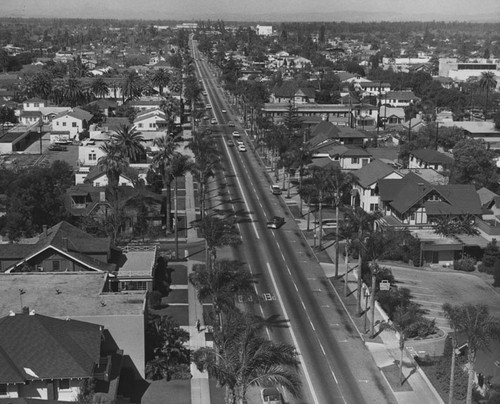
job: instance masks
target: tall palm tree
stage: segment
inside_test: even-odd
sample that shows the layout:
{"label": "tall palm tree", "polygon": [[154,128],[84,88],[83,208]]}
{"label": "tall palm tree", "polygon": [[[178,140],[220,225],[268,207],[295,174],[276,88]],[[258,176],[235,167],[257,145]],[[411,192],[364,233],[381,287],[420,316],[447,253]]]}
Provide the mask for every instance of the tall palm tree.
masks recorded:
{"label": "tall palm tree", "polygon": [[358,252],[358,265],[357,270],[358,274],[357,285],[357,314],[361,316],[362,310],[361,306],[362,294],[362,270],[363,258],[366,254],[366,248],[365,246],[367,238],[374,230],[375,221],[381,216],[378,212],[373,213],[369,213],[360,207],[356,207],[345,211],[344,220],[340,225],[342,226],[341,231],[345,238],[351,239],[352,245]]}
{"label": "tall palm tree", "polygon": [[152,84],[157,87],[159,88],[159,93],[161,97],[163,94],[163,89],[168,85],[170,81],[170,77],[168,73],[168,72],[161,68],[156,71],[151,80]]}
{"label": "tall palm tree", "polygon": [[121,124],[115,132],[112,137],[113,142],[122,150],[124,157],[128,159],[129,162],[133,162],[137,160],[140,156],[144,154],[144,148],[143,143],[144,139],[140,132],[139,132],[131,125]]}
{"label": "tall palm tree", "polygon": [[120,86],[122,93],[122,98],[124,102],[130,100],[138,98],[142,93],[143,88],[142,84],[142,80],[140,76],[134,71],[130,71],[125,74],[121,82]]}
{"label": "tall palm tree", "polygon": [[207,268],[213,268],[217,255],[217,248],[229,245],[236,245],[241,243],[240,235],[234,223],[230,222],[226,219],[214,216],[204,216],[196,225],[199,229],[200,232],[206,243],[207,257]]}
{"label": "tall palm tree", "polygon": [[107,95],[109,91],[109,87],[105,80],[101,77],[97,77],[92,81],[91,86],[91,91],[94,95],[94,96],[98,98],[102,98],[106,96]]}
{"label": "tall palm tree", "polygon": [[176,121],[176,118],[180,116],[180,101],[176,98],[173,97],[169,94],[167,94],[162,102],[161,101],[160,107],[166,115],[167,123],[167,133],[169,134],[173,132],[174,125]]}
{"label": "tall palm tree", "polygon": [[500,322],[490,315],[488,307],[484,305],[463,304],[458,306],[447,306],[445,313],[450,314],[457,331],[465,336],[467,342],[468,382],[466,400],[466,404],[472,404],[472,399],[473,382],[475,373],[474,369],[477,353],[482,350],[488,349],[491,341],[500,338]]}
{"label": "tall palm tree", "polygon": [[65,83],[66,86],[64,92],[63,96],[65,101],[69,103],[72,107],[76,106],[83,96],[83,89],[81,81],[77,77],[70,76]]}
{"label": "tall palm tree", "polygon": [[189,156],[178,153],[174,155],[171,165],[172,167],[172,175],[174,178],[174,221],[175,225],[174,229],[175,237],[175,247],[176,257],[179,257],[178,228],[178,210],[177,206],[178,198],[178,186],[177,177],[183,177],[191,168],[192,162]]}
{"label": "tall palm tree", "polygon": [[166,135],[155,139],[153,143],[158,149],[152,153],[153,157],[152,164],[153,169],[161,175],[166,198],[165,208],[166,222],[166,229],[167,233],[171,233],[172,229],[172,224],[170,216],[171,212],[171,183],[173,179],[173,169],[172,164],[174,157],[178,152],[176,151],[179,146],[178,138],[177,138]]}
{"label": "tall palm tree", "polygon": [[235,302],[237,295],[254,295],[255,293],[253,276],[249,270],[242,267],[242,263],[235,261],[221,260],[215,263],[213,267],[206,270],[196,270],[189,275],[189,281],[197,291],[198,300],[202,303],[208,300],[211,302],[218,322],[217,326],[217,330],[223,329],[223,313],[227,313],[235,308]]}
{"label": "tall palm tree", "polygon": [[298,355],[294,346],[282,343],[276,343],[266,339],[262,336],[263,320],[234,312],[228,319],[228,324],[218,344],[224,347],[220,350],[208,347],[201,348],[194,353],[194,361],[200,371],[205,370],[221,384],[219,385],[226,387],[226,404],[246,404],[247,389],[251,386],[281,386],[297,398],[300,394],[301,382],[297,374],[299,365]]}
{"label": "tall palm tree", "polygon": [[460,326],[461,320],[461,310],[454,306],[448,303],[444,303],[442,307],[444,313],[453,332],[451,333],[452,351],[449,388],[448,404],[453,404],[454,396],[454,375],[455,371],[456,355],[455,351],[457,346],[457,333]]}
{"label": "tall palm tree", "polygon": [[489,92],[490,90],[495,88],[497,84],[496,76],[492,71],[481,72],[481,77],[479,81],[479,86],[481,90],[486,91],[485,108],[485,121],[486,119],[486,114],[488,106],[488,100]]}
{"label": "tall palm tree", "polygon": [[129,163],[123,153],[123,149],[117,145],[111,142],[107,142],[99,148],[106,154],[98,159],[98,166],[105,171],[107,176],[108,180],[109,187],[113,190],[117,190],[119,184],[119,180],[121,173],[125,170]]}
{"label": "tall palm tree", "polygon": [[52,91],[53,78],[51,74],[47,71],[43,71],[38,73],[34,75],[33,88],[35,93],[43,99],[47,100]]}
{"label": "tall palm tree", "polygon": [[207,184],[209,179],[215,175],[215,171],[220,167],[220,155],[215,143],[210,137],[198,134],[194,134],[194,136],[188,144],[188,148],[193,152],[195,158],[191,170],[199,184],[199,194],[200,214],[202,219],[205,215],[205,204]]}

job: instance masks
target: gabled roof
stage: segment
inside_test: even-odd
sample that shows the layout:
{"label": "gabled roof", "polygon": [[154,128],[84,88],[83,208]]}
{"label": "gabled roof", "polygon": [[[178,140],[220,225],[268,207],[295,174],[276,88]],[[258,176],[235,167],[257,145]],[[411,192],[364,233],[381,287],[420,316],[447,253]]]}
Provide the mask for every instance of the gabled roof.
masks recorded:
{"label": "gabled roof", "polygon": [[406,101],[419,100],[420,98],[416,96],[415,95],[412,91],[391,91],[387,93],[386,97],[388,100],[393,99],[401,101]]}
{"label": "gabled roof", "polygon": [[[94,181],[94,180],[103,176],[107,176],[106,170],[103,168],[98,166],[94,166],[90,171],[86,177],[84,181],[87,183]],[[120,175],[132,181],[137,181],[139,174],[137,170],[132,167],[128,166]]]}
{"label": "gabled roof", "polygon": [[434,164],[451,165],[453,162],[453,158],[433,149],[418,149],[410,151],[410,154],[419,159],[425,162],[430,164]]}
{"label": "gabled roof", "polygon": [[492,191],[485,187],[483,187],[476,191],[478,192],[479,197],[482,205],[488,204],[490,202],[496,197],[498,197],[498,195]]}
{"label": "gabled roof", "polygon": [[46,316],[35,314],[15,314],[17,315],[0,318],[0,358],[5,359],[0,367],[0,383],[23,383],[30,380],[49,379],[82,378],[91,378],[94,365],[99,362],[101,339],[101,326],[80,321],[72,320],[61,320]]}
{"label": "gabled roof", "polygon": [[311,98],[315,98],[315,89],[311,87],[300,86],[295,80],[286,80],[279,86],[275,86],[273,90],[275,97],[284,98],[291,98],[298,94],[302,93],[306,97]]}
{"label": "gabled roof", "polygon": [[376,159],[371,162],[355,172],[357,179],[357,183],[364,188],[368,188],[369,187],[378,181],[383,179],[387,176],[397,171],[392,167],[378,159]]}
{"label": "gabled roof", "polygon": [[342,158],[349,157],[371,157],[371,154],[364,149],[360,147],[348,145],[335,145],[330,148],[329,153],[330,157],[344,157]]}
{"label": "gabled roof", "polygon": [[62,112],[58,114],[54,117],[54,120],[68,116],[71,117],[78,119],[82,121],[86,120],[89,121],[93,116],[93,115],[86,111],[82,109],[78,108],[74,108],[74,109],[67,111]]}

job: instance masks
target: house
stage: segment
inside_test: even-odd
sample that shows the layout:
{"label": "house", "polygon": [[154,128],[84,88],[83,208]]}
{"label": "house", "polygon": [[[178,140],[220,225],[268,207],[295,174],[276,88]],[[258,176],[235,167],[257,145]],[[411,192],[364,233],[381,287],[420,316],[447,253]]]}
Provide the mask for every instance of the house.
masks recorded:
{"label": "house", "polygon": [[406,107],[419,101],[420,101],[420,98],[416,96],[412,91],[406,90],[408,91],[391,91],[387,93],[382,101],[383,104],[387,104],[393,107]]}
{"label": "house", "polygon": [[315,103],[315,98],[316,92],[314,88],[310,87],[300,86],[296,81],[292,80],[287,80],[282,82],[281,86],[275,86],[271,93],[270,102],[275,103],[279,103],[290,102],[294,104],[307,103]]}
{"label": "house", "polygon": [[480,200],[473,185],[454,184],[450,185],[434,185],[427,182],[412,172],[400,179],[383,179],[378,182],[378,191],[380,198],[380,203],[379,207],[384,216],[380,221],[380,225],[387,228],[404,228],[410,230],[421,242],[421,262],[426,263],[451,263],[465,252],[476,255],[477,251],[487,246],[487,240],[480,236],[468,236],[456,233],[453,237],[445,237],[434,232],[433,225],[440,219],[445,218],[450,221],[453,217],[473,216],[480,217],[482,212]]}
{"label": "house", "polygon": [[[108,179],[106,171],[102,167],[96,166],[90,167],[81,167],[79,171],[75,175],[75,185],[86,183],[90,184],[95,187],[106,187],[108,184]],[[139,171],[129,166],[120,173],[118,186],[127,186],[134,187],[138,184],[139,178]],[[145,174],[143,174],[143,179],[145,182]]]}
{"label": "house", "polygon": [[41,107],[42,108],[46,107],[46,101],[39,98],[30,98],[30,99],[23,101],[23,111],[39,111]]}
{"label": "house", "polygon": [[[323,121],[328,121],[339,126],[349,126],[352,120],[351,108],[347,105],[337,104],[325,104],[303,103],[295,104],[295,112],[300,119],[303,127],[307,128],[307,127],[311,128]],[[291,104],[288,101],[283,103],[265,103],[262,109],[263,115],[273,120],[274,123],[278,124],[283,122],[285,116],[289,113]]]}
{"label": "house", "polygon": [[378,116],[379,112],[377,107],[373,105],[364,103],[360,103],[352,106],[352,112],[354,120],[354,126],[359,127],[365,129],[375,129],[378,121]]}
{"label": "house", "polygon": [[324,153],[328,150],[327,146],[331,144],[340,144],[358,146],[362,146],[372,136],[367,133],[357,129],[336,125],[328,121],[322,121],[313,128],[308,143],[310,150],[316,153]]}
{"label": "house", "polygon": [[441,126],[448,127],[457,127],[462,129],[464,134],[469,137],[474,139],[483,140],[489,145],[490,149],[496,150],[500,150],[500,130],[496,129],[494,122],[484,121],[455,121],[451,122],[443,122]]}
{"label": "house", "polygon": [[374,212],[379,210],[379,198],[377,184],[379,180],[388,179],[399,179],[403,176],[398,172],[396,168],[385,163],[378,159],[376,159],[355,172],[354,173],[356,179],[353,188],[351,203],[352,206],[359,206],[369,213]]}
{"label": "house", "polygon": [[[19,309],[20,289],[24,292],[21,297],[23,306],[63,321],[81,321],[98,325],[103,327],[105,349],[119,349],[123,350],[123,357],[122,366],[132,378],[139,379],[145,375],[145,335],[146,319],[145,290],[129,290],[122,292],[112,291],[110,285],[110,274],[106,272],[25,272],[5,274],[0,272],[0,313],[5,316],[11,311],[16,313]],[[5,368],[1,352],[0,354],[0,375]],[[1,325],[3,336],[5,327]],[[55,356],[51,360],[56,363]],[[39,355],[43,354],[38,350]]]}
{"label": "house", "polygon": [[[142,188],[135,188],[128,186],[119,186],[117,196],[113,195],[107,187],[103,186],[94,186],[91,184],[79,184],[68,189],[64,198],[66,210],[73,216],[78,217],[90,217],[94,218],[98,221],[104,221],[110,211],[117,204],[123,212],[124,219],[121,225],[124,232],[132,232],[135,226],[139,220],[145,220],[151,229],[155,228],[160,229],[165,219],[163,202],[163,197]],[[114,199],[118,199],[117,203]]]}
{"label": "house", "polygon": [[143,131],[154,131],[163,130],[167,128],[168,124],[168,120],[165,112],[159,109],[153,109],[145,110],[137,114],[136,118],[134,120],[134,125],[138,130]]}
{"label": "house", "polygon": [[75,108],[68,111],[63,112],[54,117],[52,121],[52,132],[69,131],[70,139],[75,139],[77,135],[83,131],[83,130],[88,128],[89,122],[93,115],[83,109]]}
{"label": "house", "polygon": [[140,111],[144,111],[154,109],[160,109],[161,105],[165,100],[165,98],[160,96],[143,96],[138,99],[130,101],[126,104],[133,107]]}
{"label": "house", "polygon": [[370,163],[372,159],[371,154],[364,149],[356,146],[350,145],[333,145],[328,148],[328,157],[333,161],[338,162],[341,169],[346,170],[356,170]]}
{"label": "house", "polygon": [[385,107],[381,109],[381,114],[383,111],[383,117],[382,119],[386,128],[400,127],[405,121],[405,115],[404,108],[398,107]]}
{"label": "house", "polygon": [[76,402],[83,380],[93,379],[99,382],[98,395],[111,399],[113,403],[116,398],[122,356],[120,351],[106,349],[105,333],[101,325],[70,319],[60,319],[38,314],[25,307],[22,313],[16,314],[12,310],[8,316],[0,318],[0,361],[2,365],[0,369],[0,398],[48,400],[52,402]]}
{"label": "house", "polygon": [[450,169],[454,161],[452,157],[448,155],[432,149],[417,149],[415,150],[411,150],[409,154],[409,164],[408,168],[412,169],[427,168],[431,168],[437,171],[442,172]]}

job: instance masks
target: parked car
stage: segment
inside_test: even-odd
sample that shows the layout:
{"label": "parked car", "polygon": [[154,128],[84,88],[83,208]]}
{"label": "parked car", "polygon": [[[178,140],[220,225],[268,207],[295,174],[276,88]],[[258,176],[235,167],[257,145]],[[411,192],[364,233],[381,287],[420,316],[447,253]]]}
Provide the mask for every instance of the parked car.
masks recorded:
{"label": "parked car", "polygon": [[57,144],[51,144],[53,145],[49,145],[48,150],[53,151],[67,151],[67,147]]}
{"label": "parked car", "polygon": [[217,125],[217,119],[216,118],[212,118],[211,120],[211,124],[215,125],[216,123]]}
{"label": "parked car", "polygon": [[281,195],[282,191],[279,185],[274,185],[274,184],[270,186],[270,190],[272,194],[277,195]]}
{"label": "parked car", "polygon": [[221,110],[222,113],[225,113],[228,112],[224,109]]}
{"label": "parked car", "polygon": [[227,146],[232,147],[234,146],[234,144],[233,140],[229,139],[227,141],[226,140]]}
{"label": "parked car", "polygon": [[239,144],[238,147],[238,151],[241,152],[246,152],[247,150],[244,144]]}
{"label": "parked car", "polygon": [[240,137],[240,133],[237,131],[233,131],[232,135],[234,136],[232,137],[238,138]]}
{"label": "parked car", "polygon": [[283,402],[281,394],[278,389],[274,388],[265,388],[261,390],[261,394],[262,402],[264,404],[283,404]]}
{"label": "parked car", "polygon": [[228,121],[228,126],[230,127],[234,127],[235,125],[236,124],[232,121]]}
{"label": "parked car", "polygon": [[271,220],[267,222],[267,228],[276,229],[277,229],[282,226],[285,222],[285,220],[283,217],[275,216],[271,219]]}

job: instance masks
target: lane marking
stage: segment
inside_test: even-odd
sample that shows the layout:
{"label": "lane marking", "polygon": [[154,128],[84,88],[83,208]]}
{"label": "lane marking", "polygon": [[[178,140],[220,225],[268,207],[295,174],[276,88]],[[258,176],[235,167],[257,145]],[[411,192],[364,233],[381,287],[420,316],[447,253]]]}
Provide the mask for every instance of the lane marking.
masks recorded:
{"label": "lane marking", "polygon": [[[291,319],[287,312],[280,294],[276,281],[272,272],[270,263],[268,262],[266,263],[269,274],[277,295],[279,303],[281,307],[283,313],[286,319]],[[318,398],[314,389],[310,375],[304,362],[300,359],[304,373],[315,403],[319,404]],[[294,332],[293,327],[290,326],[290,333],[294,342],[295,346],[300,358],[303,358]]]}

